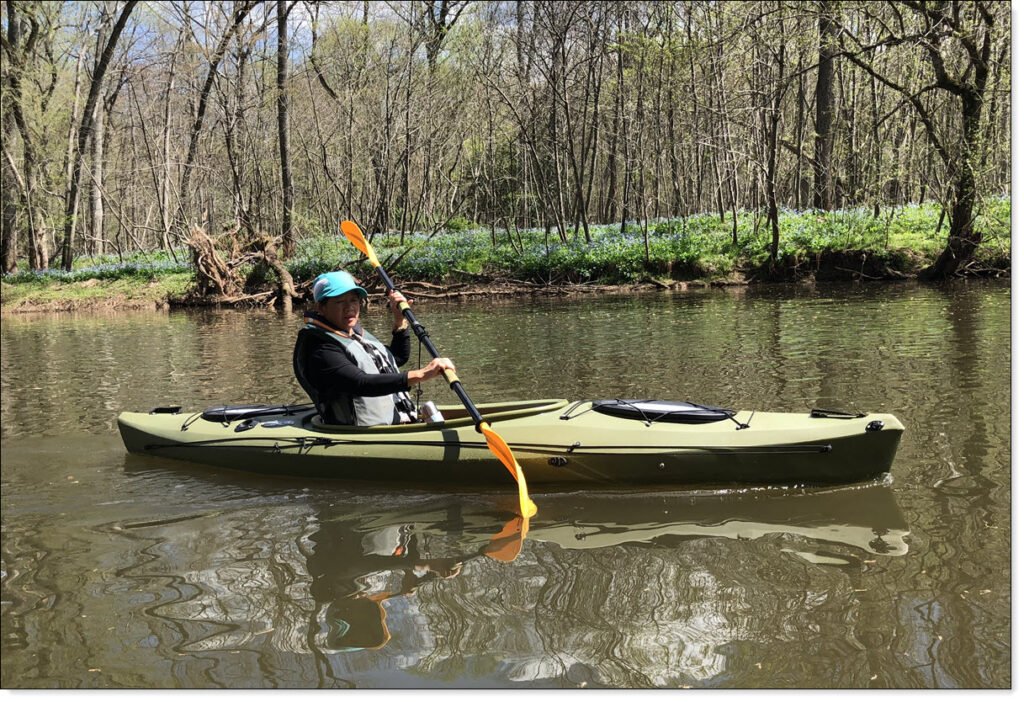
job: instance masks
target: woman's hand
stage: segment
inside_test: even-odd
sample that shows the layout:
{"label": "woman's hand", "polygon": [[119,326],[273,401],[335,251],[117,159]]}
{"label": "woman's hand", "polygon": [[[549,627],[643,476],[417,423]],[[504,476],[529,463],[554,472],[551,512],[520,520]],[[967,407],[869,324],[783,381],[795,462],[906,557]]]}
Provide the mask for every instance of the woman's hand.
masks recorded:
{"label": "woman's hand", "polygon": [[455,372],[455,367],[449,358],[436,358],[422,368],[417,370],[412,370],[408,372],[408,381],[411,386],[443,374],[446,369]]}
{"label": "woman's hand", "polygon": [[388,303],[394,317],[393,331],[399,331],[407,327],[406,321],[403,315],[401,305],[402,301],[409,305],[409,302],[403,294],[396,290],[392,290],[387,293]]}

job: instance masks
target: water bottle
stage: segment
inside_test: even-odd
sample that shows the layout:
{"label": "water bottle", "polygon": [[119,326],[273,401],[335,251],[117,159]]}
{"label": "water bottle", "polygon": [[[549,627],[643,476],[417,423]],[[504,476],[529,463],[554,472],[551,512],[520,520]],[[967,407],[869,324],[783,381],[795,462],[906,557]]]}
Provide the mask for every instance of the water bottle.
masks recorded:
{"label": "water bottle", "polygon": [[443,416],[432,401],[428,401],[423,404],[420,409],[420,419],[426,423],[442,423],[444,420]]}

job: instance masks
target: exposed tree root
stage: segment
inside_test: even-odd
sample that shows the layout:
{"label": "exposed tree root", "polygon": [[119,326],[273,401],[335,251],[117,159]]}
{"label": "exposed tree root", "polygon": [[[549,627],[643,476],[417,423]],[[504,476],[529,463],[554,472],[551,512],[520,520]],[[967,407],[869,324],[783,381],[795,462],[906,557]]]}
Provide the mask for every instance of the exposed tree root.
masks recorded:
{"label": "exposed tree root", "polygon": [[[193,224],[186,244],[190,248],[195,269],[196,285],[194,291],[183,300],[184,304],[237,305],[249,306],[260,304],[270,306],[279,301],[286,307],[290,307],[292,300],[301,300],[303,296],[297,289],[291,275],[278,257],[277,250],[280,238],[262,234],[252,235],[249,241],[243,242],[238,239],[239,226],[228,230],[216,242],[198,225]],[[241,273],[242,266],[254,263],[273,271],[277,281],[276,290],[249,290]],[[227,253],[227,261],[219,254],[218,249]]]}

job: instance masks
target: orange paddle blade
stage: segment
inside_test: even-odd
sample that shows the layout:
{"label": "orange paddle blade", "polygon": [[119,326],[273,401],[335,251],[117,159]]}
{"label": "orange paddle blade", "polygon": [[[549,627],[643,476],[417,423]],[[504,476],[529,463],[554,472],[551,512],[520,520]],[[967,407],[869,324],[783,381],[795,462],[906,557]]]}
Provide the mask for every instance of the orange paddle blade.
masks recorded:
{"label": "orange paddle blade", "polygon": [[489,543],[483,550],[483,554],[495,560],[503,562],[513,562],[519,554],[529,526],[529,519],[517,516],[507,522],[499,533],[492,536]]}
{"label": "orange paddle blade", "polygon": [[531,517],[537,513],[537,508],[534,502],[529,497],[526,481],[521,468],[515,458],[507,444],[486,422],[482,422],[479,427],[485,438],[490,449],[517,481],[519,490],[519,498],[520,514],[524,517]]}
{"label": "orange paddle blade", "polygon": [[341,221],[340,227],[342,232],[348,240],[368,258],[371,265],[375,268],[380,268],[380,263],[376,256],[372,245],[367,241],[358,225],[354,222],[350,220]]}

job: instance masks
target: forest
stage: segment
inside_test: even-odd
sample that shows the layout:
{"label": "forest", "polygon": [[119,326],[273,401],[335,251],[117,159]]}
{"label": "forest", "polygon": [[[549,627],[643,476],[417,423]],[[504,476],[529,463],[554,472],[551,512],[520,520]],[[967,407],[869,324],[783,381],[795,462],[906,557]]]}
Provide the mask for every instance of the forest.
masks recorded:
{"label": "forest", "polygon": [[450,0],[221,2],[112,0],[69,2],[6,0],[2,5],[2,271],[73,270],[85,258],[153,251],[200,260],[200,245],[248,250],[281,274],[304,243],[337,236],[338,220],[354,219],[369,233],[396,243],[477,229],[522,257],[524,232],[542,231],[547,246],[596,246],[597,240],[636,235],[648,264],[659,224],[698,216],[716,219],[726,248],[760,234],[769,273],[782,259],[793,213],[857,212],[872,220],[908,206],[932,208],[927,228],[943,238],[920,275],[932,280],[962,273],[992,232],[985,219],[993,207],[1008,213],[1010,175],[1010,6],[1009,2],[790,0],[659,2],[646,0],[513,2]]}

